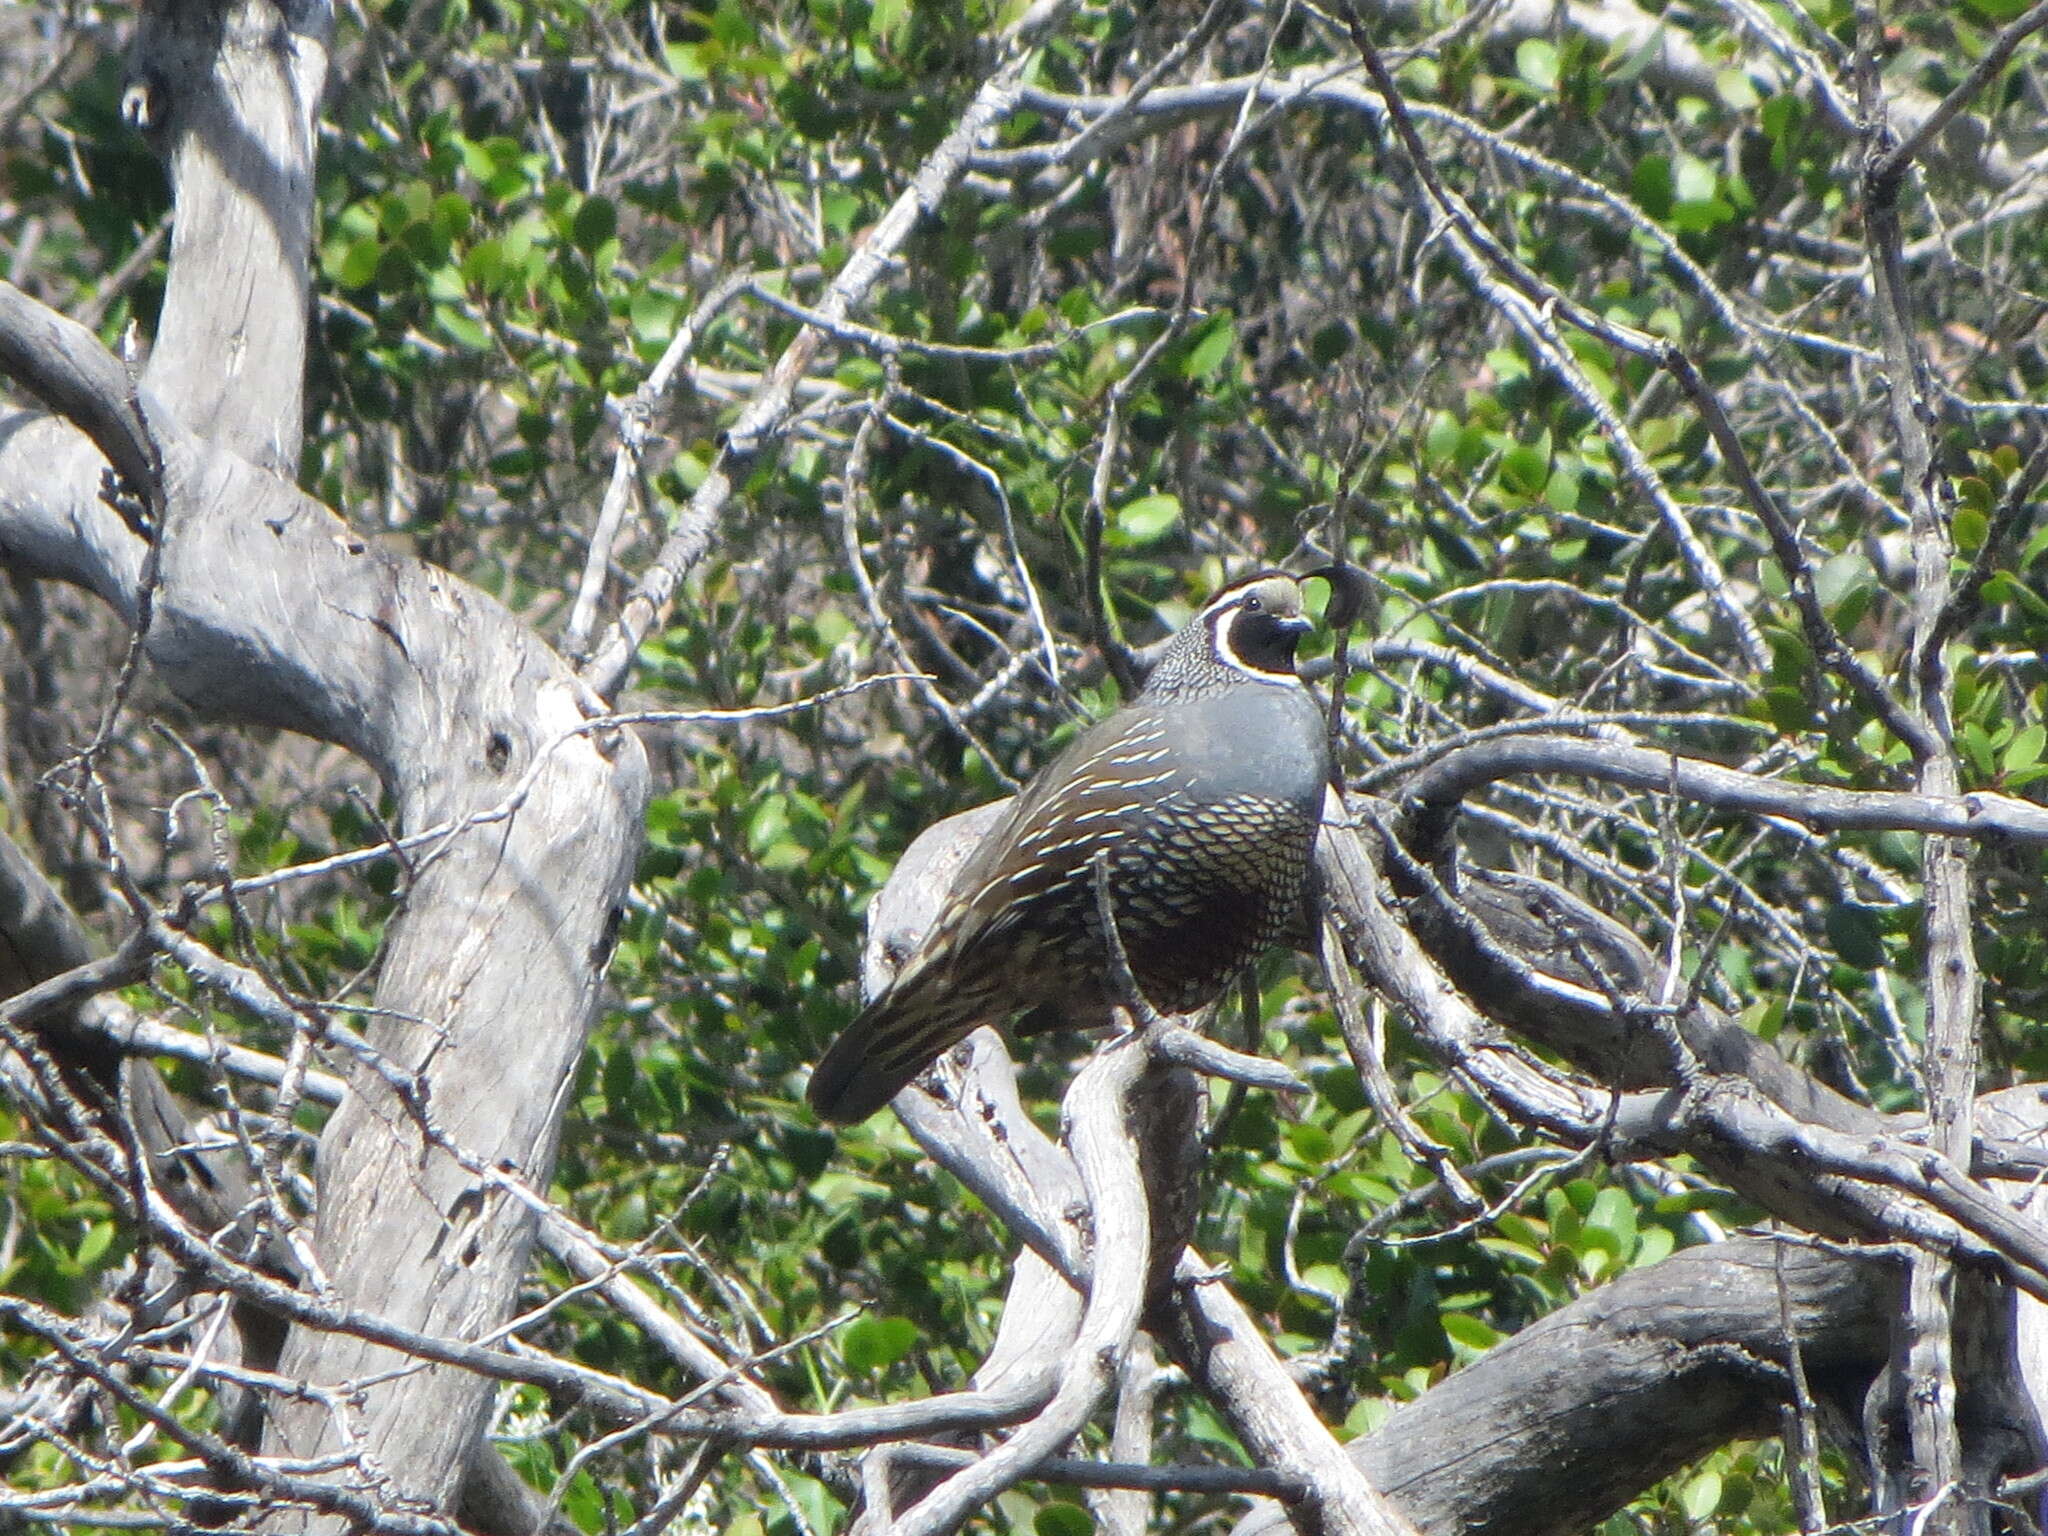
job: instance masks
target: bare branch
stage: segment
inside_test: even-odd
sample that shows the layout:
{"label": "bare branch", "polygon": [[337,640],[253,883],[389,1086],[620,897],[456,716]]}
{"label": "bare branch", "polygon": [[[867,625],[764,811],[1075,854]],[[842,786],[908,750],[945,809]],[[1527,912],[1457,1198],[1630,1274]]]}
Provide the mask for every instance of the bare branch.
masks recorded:
{"label": "bare branch", "polygon": [[[807,326],[787,347],[745,411],[725,435],[721,450],[688,508],[678,516],[658,554],[582,674],[599,698],[614,698],[629,673],[641,640],[665,619],[680,583],[706,552],[737,486],[762,457],[776,452],[788,423],[797,386],[825,338],[821,331]],[[890,270],[904,242],[966,170],[970,153],[1017,105],[1017,81],[1035,56],[1029,47],[1017,46],[913,177],[911,182],[831,283],[816,309],[833,321],[845,320]]]}

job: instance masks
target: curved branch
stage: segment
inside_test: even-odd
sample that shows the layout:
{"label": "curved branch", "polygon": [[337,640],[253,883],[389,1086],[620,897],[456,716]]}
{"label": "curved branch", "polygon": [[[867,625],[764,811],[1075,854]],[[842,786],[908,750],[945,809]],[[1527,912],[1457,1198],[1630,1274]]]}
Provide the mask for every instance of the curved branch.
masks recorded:
{"label": "curved branch", "polygon": [[1081,1431],[1115,1380],[1117,1364],[1135,1331],[1144,1302],[1150,1249],[1150,1218],[1139,1168],[1139,1149],[1129,1123],[1131,1094],[1148,1067],[1148,1051],[1142,1035],[1131,1035],[1097,1055],[1083,1071],[1068,1099],[1069,1135],[1093,1216],[1095,1241],[1086,1306],[1052,1401],[999,1448],[949,1478],[893,1526],[899,1536],[949,1536],[976,1510],[1049,1459]]}
{"label": "curved branch", "polygon": [[[294,730],[348,747],[371,764],[396,798],[404,828],[458,822],[497,803],[538,759],[545,759],[517,816],[464,832],[423,872],[391,934],[368,1036],[379,1057],[427,1085],[447,1144],[545,1188],[567,1086],[598,1003],[612,922],[638,851],[646,769],[637,741],[625,732],[581,734],[589,696],[563,662],[495,601],[440,570],[394,556],[356,535],[328,509],[191,431],[87,336],[11,296],[18,375],[124,454],[138,418],[160,453],[164,507],[148,656],[173,692],[216,717]],[[533,1240],[534,1212],[476,1179],[423,1131],[379,1074],[361,1071],[321,1142],[318,1247],[325,1276],[353,1308],[422,1335],[486,1332],[509,1310]],[[0,564],[86,586],[132,617],[142,594],[142,544],[99,499],[102,458],[91,442],[51,419],[17,415],[0,425]],[[317,1384],[370,1379],[359,1443],[400,1489],[447,1508],[491,1405],[489,1382],[462,1370],[394,1370],[406,1357],[357,1335],[295,1329],[279,1370]],[[278,1403],[274,1431],[302,1454],[332,1443],[333,1417],[318,1396]]]}
{"label": "curved branch", "polygon": [[1535,735],[1502,739],[1449,754],[1421,770],[1402,790],[1401,803],[1411,823],[1407,841],[1423,856],[1440,845],[1446,822],[1464,798],[1495,780],[1526,774],[1567,774],[1646,792],[1666,792],[1720,811],[1787,820],[1816,831],[1906,831],[1983,840],[2005,839],[2028,844],[2048,843],[2048,808],[2011,796],[1981,790],[1948,797],[1890,791],[1850,790],[1764,779],[1735,769],[1658,750],[1573,738]]}
{"label": "curved branch", "polygon": [[155,489],[159,478],[156,455],[127,369],[86,329],[27,296],[13,284],[0,279],[0,371],[36,397],[49,410],[75,424],[103,454],[126,485],[140,495]]}
{"label": "curved branch", "polygon": [[[1838,1421],[1852,1424],[1865,1388],[1887,1360],[1886,1319],[1899,1303],[1899,1267],[1885,1257],[1826,1252],[1782,1238],[1747,1237],[1680,1252],[1659,1264],[1627,1273],[1527,1327],[1394,1413],[1382,1427],[1350,1445],[1349,1454],[1427,1536],[1556,1536],[1593,1527],[1644,1489],[1718,1444],[1776,1431],[1780,1405],[1791,1398],[1787,1324],[1819,1396],[1842,1409]],[[1266,1505],[1240,1521],[1231,1536],[1270,1536],[1284,1526],[1284,1512]],[[1781,1272],[1788,1297],[1781,1311],[1778,1282]]]}
{"label": "curved branch", "polygon": [[1340,808],[1327,814],[1316,857],[1326,901],[1369,982],[1409,1013],[1422,1042],[1479,1094],[1517,1122],[1575,1147],[1601,1146],[1617,1158],[1687,1151],[1742,1194],[1803,1229],[1832,1236],[1899,1240],[1953,1257],[1992,1266],[2030,1294],[2048,1297],[2048,1239],[1952,1162],[1898,1134],[1836,1131],[1769,1097],[1743,1070],[1717,1070],[1682,1048],[1674,1053],[1669,1086],[1631,1093],[1568,1078],[1510,1045],[1457,989],[1394,912],[1394,899]]}

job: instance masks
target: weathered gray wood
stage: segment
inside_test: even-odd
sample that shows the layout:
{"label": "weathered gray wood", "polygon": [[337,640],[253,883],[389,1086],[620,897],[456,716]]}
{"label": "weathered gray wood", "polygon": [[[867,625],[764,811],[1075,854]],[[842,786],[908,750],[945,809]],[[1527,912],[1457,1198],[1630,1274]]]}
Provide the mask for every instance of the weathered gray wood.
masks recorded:
{"label": "weathered gray wood", "polygon": [[[1816,1393],[1851,1411],[1886,1355],[1888,1318],[1899,1304],[1899,1266],[1881,1258],[1858,1260],[1756,1237],[1682,1251],[1652,1268],[1630,1272],[1518,1333],[1408,1405],[1350,1450],[1372,1484],[1385,1490],[1426,1536],[1559,1536],[1595,1524],[1638,1492],[1714,1446],[1734,1438],[1775,1432],[1778,1405],[1789,1396],[1784,1320],[1789,1317]],[[1241,1522],[1232,1536],[1267,1536],[1285,1521],[1279,1509],[1266,1506]],[[1787,1306],[1781,1313],[1775,1263],[1782,1264]]]}
{"label": "weathered gray wood", "polygon": [[165,299],[144,379],[197,434],[262,468],[292,476],[299,456],[306,339],[311,303],[310,275],[315,137],[333,22],[332,0],[274,0],[261,4],[156,2],[144,5],[130,51],[130,101],[155,114],[148,128],[167,148],[176,200]]}
{"label": "weathered gray wood", "polygon": [[[314,103],[322,14],[250,0],[233,6],[179,6],[179,45],[200,50],[163,77],[178,214],[169,301],[144,386],[126,403],[105,384],[126,375],[90,339],[37,319],[61,339],[3,353],[16,380],[44,398],[65,398],[35,371],[67,350],[92,359],[91,425],[118,454],[139,408],[162,461],[167,513],[147,656],[169,688],[210,716],[301,731],[358,752],[384,779],[408,832],[464,821],[520,795],[516,812],[471,826],[427,854],[390,939],[368,1036],[401,1067],[420,1069],[421,1096],[407,1105],[379,1075],[358,1076],[321,1142],[316,1257],[336,1300],[421,1330],[473,1339],[503,1320],[528,1257],[534,1217],[489,1171],[546,1187],[567,1087],[595,1008],[616,914],[639,844],[645,761],[631,736],[586,730],[590,699],[567,667],[499,604],[441,571],[387,554],[321,506],[246,461],[296,462]],[[358,1444],[365,1471],[392,1492],[448,1509],[492,1402],[489,1385],[449,1368],[393,1372],[402,1358],[348,1337],[300,1327],[287,1342],[281,1369],[325,1388],[379,1377],[347,1406],[345,1426],[316,1402],[279,1405],[267,1448],[311,1456]],[[98,495],[105,454],[69,426],[31,412],[0,418],[0,558],[22,573],[67,579],[99,594],[131,622],[141,608],[144,545]]]}
{"label": "weathered gray wood", "polygon": [[[1618,1094],[1552,1070],[1509,1042],[1404,922],[1374,859],[1381,844],[1353,827],[1334,794],[1316,856],[1325,899],[1368,981],[1412,1015],[1428,1047],[1523,1122],[1573,1146],[1605,1143],[1626,1157],[1690,1151],[1716,1176],[1800,1230],[1851,1239],[1899,1234],[2003,1262],[2008,1255],[1952,1219],[1963,1203],[1975,1228],[2003,1228],[1999,1241],[2018,1252],[2041,1247],[2039,1234],[2021,1231],[2003,1208],[1971,1191],[1936,1210],[1899,1187],[1913,1187],[1914,1171],[1897,1135],[1911,1125],[1894,1123],[1892,1138],[1837,1133],[1822,1121],[1800,1119],[1799,1106],[1834,1099],[1862,1118],[1866,1112],[1822,1090],[1784,1105],[1744,1075],[1694,1071],[1684,1094],[1657,1088]],[[1552,983],[1533,967],[1486,960],[1489,972],[1508,977],[1513,996],[1549,990]],[[1864,1149],[1872,1145],[1896,1154],[1882,1181],[1866,1173]],[[1487,1003],[1506,1024],[1520,1022],[1505,993],[1488,988]],[[2036,1274],[2030,1262],[2014,1262],[2014,1271],[2048,1291],[2048,1258]],[[1730,1051],[1728,1061],[1738,1068],[1746,1057]]]}
{"label": "weathered gray wood", "polygon": [[[1107,1106],[1090,1086],[1107,1060],[1130,1061],[1142,1038],[1120,1039],[1077,1079],[1064,1105],[1072,1146],[1064,1152],[1041,1136],[1017,1103],[1009,1060],[994,1032],[983,1028],[897,1096],[893,1106],[928,1152],[984,1198],[1034,1249],[1020,1256],[996,1350],[983,1367],[993,1380],[1005,1379],[1020,1341],[1085,1337],[1080,1285],[1094,1255],[1116,1255],[1128,1275],[1132,1246],[1149,1248],[1137,1281],[1152,1322],[1266,1465],[1295,1475],[1308,1490],[1300,1517],[1317,1533],[1401,1533],[1401,1515],[1344,1456],[1241,1304],[1205,1275],[1190,1248],[1201,1186],[1200,1091],[1193,1074],[1154,1059],[1128,1101]],[[958,869],[1009,806],[1000,801],[942,820],[916,838],[871,907],[862,987],[869,997],[879,992],[934,921]],[[864,1486],[887,1507],[865,1511],[861,1530],[948,1528],[963,1506],[944,1497],[1005,1461],[1029,1463],[1073,1430],[1071,1417],[1062,1428],[1031,1448],[1035,1423],[974,1471],[963,1469],[935,1491],[933,1474],[893,1467],[885,1452],[871,1457]],[[1064,1361],[1061,1398],[1094,1400],[1107,1386],[1108,1362],[1070,1358]],[[1121,1191],[1122,1223],[1104,1213],[1102,1190],[1119,1182],[1103,1149],[1111,1141],[1129,1153],[1128,1181],[1143,1189]],[[1092,1212],[1096,1230],[1085,1254],[1063,1228],[1077,1212]],[[1090,1165],[1075,1126],[1094,1127],[1097,1162]],[[1089,1318],[1099,1298],[1089,1278]]]}
{"label": "weathered gray wood", "polygon": [[[1865,1392],[1885,1361],[1888,1316],[1899,1303],[1896,1265],[1756,1238],[1686,1252],[1652,1269],[1630,1274],[1538,1324],[1432,1390],[1355,1449],[1365,1488],[1382,1490],[1419,1529],[1544,1536],[1589,1525],[1717,1443],[1772,1431],[1788,1394],[1786,1324],[1799,1336],[1805,1368],[1836,1429],[1849,1433]],[[936,825],[919,840],[874,909],[867,984],[879,986],[942,900],[950,869],[974,846],[989,808]],[[1771,1052],[1766,1060],[1725,1019],[1687,1020],[1687,1040],[1709,1070],[1754,1081],[1764,1099],[1820,1127],[1900,1132],[1911,1126],[1840,1100]],[[1583,986],[1596,1005],[1607,1000],[1577,954],[1611,951],[1612,983],[1637,990],[1649,961],[1625,934],[1594,931],[1592,917],[1577,911],[1521,914],[1539,928],[1496,969],[1518,985],[1512,966],[1530,964]],[[986,1042],[941,1070],[939,1099],[914,1086],[897,1105],[930,1146],[942,1143],[937,1131],[997,1102],[1002,1054]],[[1597,1100],[1559,1078],[1535,1075],[1472,1017],[1460,1040],[1565,1130],[1598,1128]],[[1255,1379],[1256,1328],[1194,1315],[1155,1322],[1190,1369],[1206,1374],[1214,1362]],[[1028,1226],[1045,1203],[1013,1158],[955,1132],[936,1151],[952,1167],[965,1160],[1012,1217]],[[2027,1434],[2024,1405],[1989,1368],[1966,1413],[1974,1453],[2007,1465]],[[1377,885],[1363,841],[1347,830],[1332,836],[1325,871],[1330,897],[1355,923]],[[1239,1428],[1260,1444],[1262,1464],[1288,1466],[1314,1438],[1303,1433],[1284,1452],[1285,1416],[1264,1420],[1282,1394],[1252,1386],[1239,1399],[1254,1410]],[[1608,1025],[1606,1036],[1584,1031],[1587,1064],[1605,1080],[1655,1080],[1634,1040]],[[1466,975],[1502,1025],[1541,1028],[1545,1021]],[[2009,1116],[1985,1128],[2015,1141],[2031,1134],[2033,1121]],[[1377,957],[1382,975],[1427,963],[1421,953]],[[1513,942],[1512,924],[1490,909],[1480,915],[1499,943]],[[1445,985],[1435,972],[1407,983],[1419,997]],[[1281,1517],[1272,1511],[1247,1524],[1241,1536],[1270,1529]],[[1445,989],[1441,1005],[1470,1013],[1471,1003]],[[1797,1208],[1781,1187],[1790,1170],[1761,1187]],[[1445,949],[1469,940],[1449,929],[1433,932]],[[1584,928],[1576,944],[1563,944],[1559,930]],[[1447,957],[1463,972],[1472,962],[1456,952]]]}
{"label": "weathered gray wood", "polygon": [[960,868],[1013,802],[1006,797],[950,816],[924,829],[905,851],[884,886],[869,905],[861,983],[864,1002],[879,995],[933,923]]}
{"label": "weathered gray wood", "polygon": [[1217,1277],[1207,1274],[1192,1249],[1182,1258],[1170,1303],[1153,1310],[1152,1331],[1193,1379],[1205,1387],[1258,1466],[1299,1477],[1310,1492],[1290,1513],[1298,1536],[1414,1536],[1415,1524],[1403,1501],[1336,1441],[1244,1306]]}

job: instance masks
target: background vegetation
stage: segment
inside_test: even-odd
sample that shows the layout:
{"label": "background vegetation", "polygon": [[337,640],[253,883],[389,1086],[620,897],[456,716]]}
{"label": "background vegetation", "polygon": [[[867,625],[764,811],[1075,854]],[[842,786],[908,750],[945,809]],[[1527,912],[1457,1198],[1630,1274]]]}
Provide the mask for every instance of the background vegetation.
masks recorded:
{"label": "background vegetation", "polygon": [[[753,459],[678,608],[642,647],[622,708],[708,712],[796,702],[881,671],[926,676],[765,718],[651,723],[648,836],[550,1195],[597,1235],[657,1253],[663,1299],[793,1408],[821,1411],[957,1387],[988,1348],[1014,1242],[886,1116],[834,1136],[800,1107],[805,1068],[856,1008],[863,907],[916,831],[1019,780],[1118,695],[1115,674],[1233,573],[1345,553],[1367,573],[1373,603],[1342,676],[1347,780],[1383,796],[1453,748],[1540,726],[1710,758],[1774,780],[1861,790],[1926,787],[1898,714],[1950,715],[1939,731],[1960,788],[2032,798],[2048,769],[2048,532],[2038,525],[2048,79],[2008,0],[1864,9],[1834,0],[1679,7],[1384,4],[1363,18],[1410,119],[1391,121],[1341,10],[1218,2],[1075,6],[1030,57],[1012,110],[802,378],[785,450]],[[723,434],[863,240],[997,68],[1018,7],[963,0],[646,4],[394,0],[341,7],[318,165],[317,304],[299,482],[365,535],[454,570],[569,653],[588,647],[718,459]],[[1306,1077],[1307,1096],[1216,1091],[1198,1240],[1286,1353],[1315,1366],[1324,1414],[1350,1436],[1573,1297],[1763,1215],[1682,1156],[1628,1166],[1531,1142],[1385,1014],[1387,1064],[1415,1134],[1371,1113],[1315,968],[1277,956],[1257,976],[1256,1016],[1216,1028]],[[1788,1060],[1882,1111],[1927,1105],[1928,913],[1917,833],[1835,833],[1552,777],[1498,784],[1464,819],[1473,862],[1545,873],[1612,915]],[[0,17],[0,250],[15,284],[116,342],[159,310],[169,212],[159,163],[122,121],[121,15],[90,5],[22,5]],[[246,878],[380,841],[389,809],[368,772],[328,747],[196,719],[146,677],[106,766],[112,826],[143,900],[165,905],[222,861]],[[94,730],[126,630],[76,592],[19,579],[6,590],[6,817],[81,914],[117,942],[130,915],[90,820],[38,778]],[[70,1317],[135,1285],[147,1255],[88,1178],[37,1152],[29,1108],[6,1110],[0,1286]],[[274,886],[194,931],[310,997],[359,1002],[406,886],[391,862]],[[2043,853],[2016,841],[1975,850],[1965,920],[1981,963],[1981,1081],[1990,1088],[2047,1076]],[[503,1393],[493,1436],[583,1530],[631,1526],[690,1460],[660,1437],[602,1446],[592,1420],[525,1386]],[[1797,1529],[1784,1448],[1737,1442],[1641,1494],[1609,1531]],[[678,1529],[829,1531],[854,1492],[836,1458],[751,1454],[704,1482]],[[669,1394],[692,1385],[670,1358],[547,1260],[528,1297],[559,1296],[525,1341]],[[292,1043],[166,965],[128,999],[149,1014],[282,1054]],[[1886,290],[1867,172],[1966,80],[1976,88],[1896,179],[1897,289]],[[1071,1536],[1093,1521],[1077,1489],[1027,1484],[986,1511],[992,1528]],[[91,1476],[87,1433],[15,1446],[14,1487],[51,1490]],[[1193,1396],[1165,1400],[1161,1454],[1234,1460],[1232,1434]],[[1049,1128],[1078,1040],[1032,1048],[1025,1097]],[[1424,1142],[1467,1171],[1491,1205],[1469,1222],[1441,1202]],[[1183,1495],[1153,1506],[1160,1528],[1221,1527],[1234,1501]],[[47,1345],[10,1332],[0,1372],[18,1388],[49,1367]],[[1830,1452],[1829,1508],[1855,1514],[1867,1474]],[[1951,615],[1927,646],[1930,518]],[[174,1085],[221,1112],[225,1080],[185,1062]],[[304,1106],[284,1165],[300,1171],[324,1111]],[[648,382],[678,336],[687,341],[667,390]]]}

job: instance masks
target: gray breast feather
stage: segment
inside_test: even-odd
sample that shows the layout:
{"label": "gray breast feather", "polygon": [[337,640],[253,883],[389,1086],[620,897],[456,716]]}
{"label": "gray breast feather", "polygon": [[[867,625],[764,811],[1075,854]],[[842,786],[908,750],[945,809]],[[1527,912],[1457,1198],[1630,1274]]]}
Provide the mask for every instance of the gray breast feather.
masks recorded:
{"label": "gray breast feather", "polygon": [[1306,690],[1296,685],[1249,684],[1214,695],[1177,704],[1174,717],[1175,761],[1187,792],[1197,801],[1214,801],[1244,795],[1283,801],[1318,813],[1329,771],[1324,718]]}

